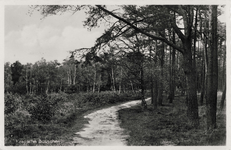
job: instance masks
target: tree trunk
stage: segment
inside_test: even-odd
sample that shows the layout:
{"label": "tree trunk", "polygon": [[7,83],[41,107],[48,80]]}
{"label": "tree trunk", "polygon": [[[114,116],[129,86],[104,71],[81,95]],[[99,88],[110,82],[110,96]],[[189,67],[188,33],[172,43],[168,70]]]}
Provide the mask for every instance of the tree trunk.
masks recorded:
{"label": "tree trunk", "polygon": [[92,91],[93,91],[94,94],[96,86],[96,81],[97,73],[96,68],[95,66],[94,76],[93,87]]}
{"label": "tree trunk", "polygon": [[144,75],[143,66],[142,62],[140,68],[141,73],[141,77],[140,81],[141,79],[140,85],[141,83],[141,91],[142,99],[141,97],[142,102],[141,105],[143,110],[146,110],[147,109],[147,105],[144,97],[145,92],[144,94],[145,90],[144,83]]}
{"label": "tree trunk", "polygon": [[112,82],[113,86],[112,84],[113,88],[114,93],[116,90],[115,83],[115,79],[114,70],[112,66]]}
{"label": "tree trunk", "polygon": [[122,74],[123,76],[122,71],[122,66],[120,70],[120,75],[119,88],[119,95],[121,93],[122,87]]}
{"label": "tree trunk", "polygon": [[29,92],[28,87],[28,83],[27,70],[27,65],[26,67],[26,91],[27,95]]}
{"label": "tree trunk", "polygon": [[76,64],[72,65],[74,66],[73,77],[73,85],[75,85],[76,81]]}
{"label": "tree trunk", "polygon": [[223,110],[224,106],[224,102],[226,98],[226,50],[224,50],[224,54],[223,58],[224,56],[223,65],[223,91],[222,89],[223,93],[222,91],[222,96],[221,100],[220,105],[221,110]]}
{"label": "tree trunk", "polygon": [[185,42],[183,44],[185,51],[183,54],[183,67],[186,77],[186,96],[187,110],[187,114],[189,121],[193,127],[194,125],[196,128],[199,124],[198,110],[197,95],[197,85],[195,81],[196,79],[196,72],[193,64],[192,57],[191,44],[191,40],[189,39],[190,40],[185,40]]}
{"label": "tree trunk", "polygon": [[153,65],[154,61],[153,63],[152,58],[151,51],[152,53],[151,43],[149,46],[151,47],[149,47],[150,61],[150,66],[151,66],[149,70],[151,75],[150,79],[151,83],[151,89],[150,87],[151,93],[151,104],[153,104],[155,110],[154,101],[154,90],[153,75],[153,69],[154,69]]}
{"label": "tree trunk", "polygon": [[29,92],[30,90],[30,94],[32,94],[32,87],[31,80],[29,86],[30,84]]}
{"label": "tree trunk", "polygon": [[201,85],[202,87],[201,88],[200,103],[200,105],[203,105],[204,100],[204,96],[205,92],[204,93],[205,89],[205,68],[204,57],[202,57],[202,70]]}
{"label": "tree trunk", "polygon": [[207,119],[207,129],[212,129],[216,128],[216,119],[217,101],[217,97],[218,79],[218,68],[217,51],[218,47],[217,49],[217,7],[218,6],[214,5],[209,9],[212,9],[212,18],[211,22],[212,30],[212,36],[211,47],[208,52],[208,58],[207,85],[207,90],[206,103],[207,109],[206,113]]}
{"label": "tree trunk", "polygon": [[153,83],[154,83],[153,99],[153,103],[154,109],[157,109],[157,105],[158,95],[158,82],[156,76]]}
{"label": "tree trunk", "polygon": [[[193,64],[196,72],[197,70],[196,69],[196,48],[197,34],[197,18],[198,10],[196,9],[195,19],[194,32],[194,42],[193,40],[194,44],[194,48],[193,59]],[[196,73],[196,80],[195,81],[197,85],[197,91],[198,89],[197,76],[197,72]]]}
{"label": "tree trunk", "polygon": [[220,104],[220,109],[223,110],[224,108],[224,104],[226,97],[226,84],[223,85],[223,90]]}
{"label": "tree trunk", "polygon": [[151,86],[150,90],[151,94],[151,104],[154,104],[154,85],[152,75],[150,81],[151,79]]}
{"label": "tree trunk", "polygon": [[163,78],[164,72],[163,74],[164,60],[164,42],[162,42],[161,47],[161,52],[160,56],[161,54],[160,58],[161,57],[160,61],[161,71],[161,76],[160,74],[161,78],[160,76],[161,81],[160,79],[158,86],[159,84],[158,91],[158,105],[161,106],[162,106],[163,96]]}
{"label": "tree trunk", "polygon": [[133,93],[135,93],[132,81],[130,81],[131,89]]}
{"label": "tree trunk", "polygon": [[[169,103],[172,103],[174,99],[175,95],[175,59],[176,51],[173,47],[171,55],[171,63],[170,78],[170,90],[169,99]],[[173,30],[173,42],[175,45],[175,33]]]}

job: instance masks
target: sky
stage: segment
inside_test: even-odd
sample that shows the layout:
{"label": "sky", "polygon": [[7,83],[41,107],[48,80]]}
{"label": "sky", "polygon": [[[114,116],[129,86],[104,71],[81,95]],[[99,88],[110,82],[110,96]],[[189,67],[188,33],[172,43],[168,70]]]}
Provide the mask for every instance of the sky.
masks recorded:
{"label": "sky", "polygon": [[[36,11],[31,15],[28,14],[29,6],[23,5],[5,5],[5,26],[4,41],[5,45],[4,56],[4,62],[10,62],[11,64],[18,60],[23,64],[29,63],[33,63],[37,61],[41,60],[42,57],[49,61],[59,60],[57,62],[62,62],[66,58],[70,56],[69,51],[74,50],[80,48],[89,48],[93,46],[97,38],[102,34],[104,30],[104,26],[94,29],[90,31],[86,28],[83,27],[83,21],[85,20],[86,16],[84,12],[78,12],[74,14],[69,13],[65,13],[61,15],[56,15],[47,17],[43,19],[41,14]],[[225,21],[225,16],[223,15],[218,19]]]}
{"label": "sky", "polygon": [[82,26],[86,16],[84,12],[78,12],[73,15],[72,13],[65,13],[62,15],[58,15],[50,16],[46,18],[42,19],[42,15],[36,11],[31,15],[28,14],[29,7],[24,5],[8,6],[6,4],[5,9],[5,49],[5,53],[4,62],[8,62],[12,63],[18,60],[23,64],[30,62],[31,63],[41,60],[42,57],[48,61],[52,61],[57,60],[61,63],[65,58],[70,57],[70,53],[68,51],[74,50],[80,48],[89,48],[93,46],[96,39],[103,33],[104,29],[103,27],[95,29],[90,31]]}

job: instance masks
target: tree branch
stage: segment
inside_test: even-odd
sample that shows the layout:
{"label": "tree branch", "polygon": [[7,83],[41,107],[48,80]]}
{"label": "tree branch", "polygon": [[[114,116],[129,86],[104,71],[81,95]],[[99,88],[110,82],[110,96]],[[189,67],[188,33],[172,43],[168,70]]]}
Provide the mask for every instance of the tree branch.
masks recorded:
{"label": "tree branch", "polygon": [[153,35],[146,32],[145,32],[134,25],[126,20],[118,16],[111,12],[99,5],[96,5],[98,8],[104,11],[109,14],[115,18],[120,20],[127,24],[137,31],[155,40],[159,40],[164,42],[170,46],[176,49],[180,52],[182,53],[185,51],[180,47],[179,47],[171,42],[164,38]]}

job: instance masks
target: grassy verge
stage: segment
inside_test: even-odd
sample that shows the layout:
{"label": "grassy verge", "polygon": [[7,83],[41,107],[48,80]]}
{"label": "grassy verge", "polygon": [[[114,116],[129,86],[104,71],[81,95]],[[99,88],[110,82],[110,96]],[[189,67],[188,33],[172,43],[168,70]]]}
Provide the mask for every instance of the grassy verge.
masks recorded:
{"label": "grassy verge", "polygon": [[164,101],[164,106],[159,107],[157,111],[153,111],[152,107],[150,105],[147,111],[141,111],[140,106],[137,106],[130,108],[123,109],[119,111],[119,116],[121,123],[121,127],[125,129],[126,134],[128,134],[131,136],[127,139],[128,145],[137,146],[143,146],[152,145],[156,146],[167,145],[183,145],[187,146],[202,145],[226,145],[226,127],[225,122],[226,118],[225,111],[218,111],[217,118],[217,129],[210,131],[206,131],[206,124],[204,106],[199,106],[200,126],[196,129],[191,127],[187,122],[185,101],[185,97],[176,97],[173,104],[168,104],[167,101]]}

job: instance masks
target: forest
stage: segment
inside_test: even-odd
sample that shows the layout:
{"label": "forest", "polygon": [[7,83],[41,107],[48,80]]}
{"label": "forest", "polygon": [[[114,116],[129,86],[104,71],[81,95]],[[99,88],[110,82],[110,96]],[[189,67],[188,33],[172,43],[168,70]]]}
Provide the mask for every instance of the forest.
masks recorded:
{"label": "forest", "polygon": [[[157,140],[162,137],[151,137],[150,132],[154,132],[154,126],[146,126],[153,131],[146,130],[149,134],[145,132],[146,127],[142,115],[147,115],[149,122],[157,115],[156,121],[162,121],[160,115],[164,113],[168,114],[168,119],[173,120],[174,131],[171,130],[171,137],[176,132],[181,132],[181,128],[185,129],[184,133],[179,134],[177,145],[225,145],[226,134],[226,25],[217,18],[223,13],[221,8],[225,6],[209,5],[121,5],[116,6],[94,5],[34,5],[29,7],[32,15],[34,10],[41,12],[41,16],[45,19],[52,15],[59,15],[63,13],[77,13],[84,10],[88,16],[82,25],[90,29],[105,25],[105,31],[95,42],[95,46],[88,48],[80,48],[70,51],[70,55],[63,62],[53,61],[47,61],[43,58],[34,63],[21,64],[18,60],[12,64],[7,61],[4,65],[4,90],[5,146],[31,145],[39,145],[40,140],[57,140],[62,141],[57,145],[68,145],[69,138],[74,130],[80,130],[84,121],[83,114],[90,111],[123,102],[140,99],[141,104],[135,108],[121,110],[119,114],[123,127],[131,132],[129,145],[162,145],[157,142],[153,142],[153,138]],[[132,128],[136,128],[128,121],[130,117],[139,117],[136,122],[143,126],[141,135],[136,135]],[[194,138],[190,137],[186,143],[179,140],[189,132],[199,133]],[[144,100],[151,96],[151,106]],[[204,139],[200,141],[198,137],[203,136],[198,131],[203,132]],[[163,123],[161,128],[167,128],[168,123]],[[167,110],[166,106],[171,107],[171,113]],[[32,140],[38,142],[26,142]],[[166,137],[170,136],[166,133]]]}

